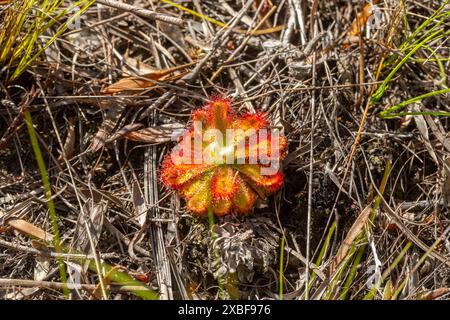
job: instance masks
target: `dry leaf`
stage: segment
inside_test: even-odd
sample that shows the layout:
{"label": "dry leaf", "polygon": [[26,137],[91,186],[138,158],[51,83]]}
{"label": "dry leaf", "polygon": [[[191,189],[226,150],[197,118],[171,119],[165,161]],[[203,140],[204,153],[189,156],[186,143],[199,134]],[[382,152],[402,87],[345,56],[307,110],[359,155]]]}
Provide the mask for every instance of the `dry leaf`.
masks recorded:
{"label": "dry leaf", "polygon": [[8,221],[8,225],[20,232],[33,237],[46,241],[52,241],[53,237],[52,235],[46,232],[42,229],[24,220],[20,219],[12,219]]}
{"label": "dry leaf", "polygon": [[449,151],[450,153],[450,140],[446,137],[447,135],[445,132],[445,130],[440,122],[436,119],[428,115],[425,115],[424,117],[429,127],[433,133],[436,139],[444,146],[448,153]]}
{"label": "dry leaf", "polygon": [[175,122],[174,124],[164,125],[146,128],[137,131],[129,132],[125,137],[130,140],[135,141],[147,143],[162,143],[170,141],[175,137],[177,132],[181,132],[184,128],[184,126]]}
{"label": "dry leaf", "polygon": [[112,134],[109,138],[106,139],[106,143],[110,143],[115,141],[123,137],[130,132],[135,131],[136,131],[144,126],[143,125],[139,123],[136,123],[132,124],[126,125],[116,132]]}
{"label": "dry leaf", "polygon": [[124,57],[125,61],[125,63],[122,68],[122,71],[123,69],[125,75],[130,75],[126,73],[128,71],[126,67],[124,66],[131,66],[135,71],[136,69],[137,74],[144,74],[153,72],[153,68],[149,65],[137,59],[130,57]]}
{"label": "dry leaf", "polygon": [[168,82],[176,80],[183,76],[188,72],[175,75],[171,75],[175,72],[186,68],[195,64],[196,62],[185,64],[178,66],[166,69],[160,70],[156,70],[150,73],[145,74],[139,77],[128,77],[121,79],[115,83],[107,87],[100,92],[103,94],[114,94],[126,91],[140,91],[145,90],[155,85],[156,81],[163,82]]}
{"label": "dry leaf", "polygon": [[83,267],[80,265],[76,263],[66,260],[65,263],[67,267],[67,283],[73,285],[74,289],[73,291],[77,293],[78,297],[82,298],[82,295],[79,289],[79,285],[82,281],[87,282],[83,277]]}
{"label": "dry leaf", "polygon": [[[270,27],[268,28],[255,30],[250,32],[251,37],[252,36],[256,36],[268,34],[279,32],[285,29],[285,25],[276,25],[278,26]],[[246,34],[249,32],[245,31],[245,35]],[[240,33],[239,31],[238,33]]]}

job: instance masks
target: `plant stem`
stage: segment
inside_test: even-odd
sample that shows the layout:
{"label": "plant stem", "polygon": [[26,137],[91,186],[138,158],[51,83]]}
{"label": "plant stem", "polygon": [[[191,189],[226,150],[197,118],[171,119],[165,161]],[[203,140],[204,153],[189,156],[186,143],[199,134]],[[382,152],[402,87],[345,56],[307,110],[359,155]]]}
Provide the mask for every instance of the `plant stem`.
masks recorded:
{"label": "plant stem", "polygon": [[[212,206],[208,206],[208,219],[210,228],[212,253],[214,257],[213,258],[217,267],[220,263],[220,256],[218,251],[215,245],[216,236],[214,230],[215,221],[214,218],[214,214]],[[223,300],[225,298],[224,291],[224,281],[221,275],[218,272],[218,282],[219,294],[219,298]]]}

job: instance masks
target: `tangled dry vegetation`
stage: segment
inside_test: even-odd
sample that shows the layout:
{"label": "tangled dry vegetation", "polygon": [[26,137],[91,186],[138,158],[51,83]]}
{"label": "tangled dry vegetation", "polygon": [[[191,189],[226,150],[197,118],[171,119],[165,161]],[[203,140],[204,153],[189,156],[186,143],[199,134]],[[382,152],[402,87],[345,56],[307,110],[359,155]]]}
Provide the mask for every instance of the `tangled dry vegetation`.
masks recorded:
{"label": "tangled dry vegetation", "polygon": [[[65,299],[65,293],[74,299],[135,299],[140,293],[122,286],[129,276],[157,293],[161,299],[363,299],[446,299],[450,291],[450,255],[448,202],[450,198],[448,118],[426,113],[381,119],[378,112],[414,97],[447,88],[450,67],[449,18],[432,30],[442,28],[443,37],[432,39],[417,49],[394,75],[377,103],[369,99],[399,61],[405,57],[404,43],[445,1],[388,0],[374,1],[378,9],[375,21],[363,1],[231,0],[174,1],[197,14],[175,7],[167,1],[126,1],[159,14],[112,7],[110,1],[97,1],[82,14],[79,27],[69,29],[57,38],[19,78],[11,82],[7,76],[14,65],[1,64],[0,91],[0,296],[5,299]],[[215,218],[214,243],[220,260],[213,259],[209,220],[191,216],[179,196],[163,188],[158,177],[159,164],[175,143],[170,140],[175,130],[185,127],[193,109],[203,106],[211,95],[231,96],[238,111],[267,111],[273,124],[282,129],[289,140],[289,153],[282,163],[285,179],[283,190],[265,202],[259,201],[252,215]],[[50,183],[63,255],[49,242],[55,235],[46,195],[26,125],[25,110],[30,112]],[[410,103],[403,111],[450,111],[448,91]],[[68,293],[57,263],[67,272]],[[44,39],[55,33],[54,26],[41,35]],[[425,28],[413,36],[423,38]],[[124,278],[111,276],[116,269]]]}

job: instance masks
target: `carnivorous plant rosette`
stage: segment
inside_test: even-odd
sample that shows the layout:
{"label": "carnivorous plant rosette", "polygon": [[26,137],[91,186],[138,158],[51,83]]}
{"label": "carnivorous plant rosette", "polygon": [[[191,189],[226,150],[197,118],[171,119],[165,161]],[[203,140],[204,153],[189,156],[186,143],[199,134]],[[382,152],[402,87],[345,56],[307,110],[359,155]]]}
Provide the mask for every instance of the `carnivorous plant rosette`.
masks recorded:
{"label": "carnivorous plant rosette", "polygon": [[279,169],[280,162],[286,153],[287,139],[280,134],[279,130],[271,129],[265,113],[246,113],[240,116],[236,115],[231,106],[231,100],[223,98],[215,98],[203,108],[195,110],[192,116],[193,124],[184,134],[173,150],[164,160],[162,166],[161,177],[164,185],[179,192],[182,197],[186,199],[188,209],[195,215],[204,215],[211,209],[216,216],[222,216],[234,212],[243,214],[251,212],[258,196],[263,199],[276,192],[280,189],[283,183],[283,175]]}

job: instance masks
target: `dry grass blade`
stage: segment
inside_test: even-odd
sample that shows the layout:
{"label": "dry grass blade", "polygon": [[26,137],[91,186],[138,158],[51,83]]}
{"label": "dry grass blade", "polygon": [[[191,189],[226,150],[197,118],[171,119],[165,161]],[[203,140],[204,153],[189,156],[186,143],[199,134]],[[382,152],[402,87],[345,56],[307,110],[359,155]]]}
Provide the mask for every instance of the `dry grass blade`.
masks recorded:
{"label": "dry grass blade", "polygon": [[[430,155],[437,165],[439,165],[439,162],[436,154],[432,145],[430,141],[428,128],[427,123],[424,117],[420,115],[413,118],[419,131],[424,141],[424,144]],[[412,109],[417,111],[420,109],[416,106]]]}
{"label": "dry grass blade", "polygon": [[372,211],[372,206],[367,206],[361,213],[357,218],[348,232],[337,252],[334,260],[331,266],[331,272],[335,272],[338,267],[345,258],[350,250],[355,244],[355,241],[364,229],[365,225],[369,221],[370,215]]}
{"label": "dry grass blade", "polygon": [[[161,222],[156,221],[150,224],[150,242],[156,265],[155,271],[161,295],[161,300],[173,299],[173,294],[171,270],[169,259],[165,246],[163,227]],[[158,180],[156,176],[157,172],[156,159],[155,155],[156,151],[155,147],[147,147],[145,152],[144,175],[144,189],[147,208],[147,214],[149,218],[157,220],[161,218],[161,213],[157,204],[159,198],[159,194],[157,186]]]}
{"label": "dry grass blade", "polygon": [[133,202],[134,207],[135,211],[135,217],[141,227],[145,224],[147,216],[146,214],[147,208],[144,197],[138,182],[134,181],[132,186]]}

